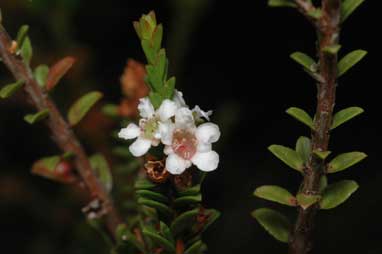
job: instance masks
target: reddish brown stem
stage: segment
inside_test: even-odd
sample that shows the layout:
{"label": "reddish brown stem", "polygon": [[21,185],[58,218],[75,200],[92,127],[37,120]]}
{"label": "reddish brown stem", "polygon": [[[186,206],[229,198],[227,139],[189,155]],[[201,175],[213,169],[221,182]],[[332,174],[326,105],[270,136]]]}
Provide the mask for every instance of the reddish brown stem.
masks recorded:
{"label": "reddish brown stem", "polygon": [[103,205],[102,209],[107,212],[106,217],[107,225],[111,235],[114,235],[115,229],[122,222],[113,204],[112,200],[102,185],[98,180],[92,169],[88,158],[80,143],[68,124],[64,119],[54,103],[49,97],[47,93],[40,88],[33,75],[29,66],[25,64],[22,60],[11,51],[12,40],[2,25],[0,23],[0,53],[2,60],[13,75],[16,80],[21,80],[25,81],[24,90],[27,96],[28,101],[38,111],[49,109],[49,117],[44,121],[51,133],[52,138],[62,151],[67,152],[72,152],[75,156],[74,162],[77,170],[82,179],[89,191],[92,198],[98,198]]}
{"label": "reddish brown stem", "polygon": [[[322,15],[315,25],[319,36],[318,56],[319,56],[319,73],[323,80],[318,84],[317,99],[317,105],[314,126],[314,131],[312,131],[312,151],[327,151],[330,137],[329,133],[332,121],[333,111],[335,104],[335,100],[337,76],[337,55],[328,53],[324,49],[338,44],[339,40],[341,0],[322,0]],[[306,254],[311,253],[313,242],[313,231],[315,216],[318,209],[318,205],[314,205],[305,210],[299,207],[299,214],[289,240],[289,254]],[[319,185],[321,176],[325,174],[325,161],[312,154],[308,165],[304,173],[304,178],[300,192],[309,195],[319,194]]]}

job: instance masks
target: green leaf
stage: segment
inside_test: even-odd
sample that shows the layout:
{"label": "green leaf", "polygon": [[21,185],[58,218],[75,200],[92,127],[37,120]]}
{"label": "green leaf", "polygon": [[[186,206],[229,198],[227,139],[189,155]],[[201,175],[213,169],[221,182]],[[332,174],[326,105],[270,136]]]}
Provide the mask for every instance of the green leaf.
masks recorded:
{"label": "green leaf", "polygon": [[328,186],[323,193],[322,199],[320,202],[320,208],[323,209],[331,209],[336,207],[344,202],[357,190],[359,186],[358,185],[355,181],[349,180],[343,180],[341,181]]}
{"label": "green leaf", "polygon": [[164,100],[160,94],[154,92],[150,92],[149,95],[150,102],[152,103],[155,109],[158,109],[160,106],[163,100]]}
{"label": "green leaf", "polygon": [[110,192],[112,188],[113,183],[113,179],[111,174],[111,170],[107,161],[103,155],[101,154],[96,154],[90,157],[91,168],[95,171],[95,172],[98,178],[102,184],[105,188],[107,192]]}
{"label": "green leaf", "polygon": [[306,69],[312,72],[316,72],[317,70],[317,65],[315,61],[309,56],[301,52],[295,52],[291,54],[290,57],[299,64],[303,66]]}
{"label": "green leaf", "polygon": [[102,93],[95,91],[87,94],[78,99],[70,108],[68,112],[68,119],[71,126],[73,126],[79,123],[88,112],[102,97]]}
{"label": "green leaf", "polygon": [[344,74],[352,67],[365,57],[367,53],[367,51],[363,50],[356,50],[351,52],[346,55],[339,61],[338,66],[338,77],[342,76]]}
{"label": "green leaf", "polygon": [[167,216],[171,216],[172,214],[172,210],[166,205],[160,202],[159,202],[141,197],[139,197],[137,202],[142,205],[144,205],[155,209]]}
{"label": "green leaf", "polygon": [[290,206],[296,206],[296,199],[290,192],[283,188],[278,186],[272,185],[268,185],[266,186],[262,186],[256,189],[254,193],[254,195],[260,198],[261,198],[272,201],[282,204]]}
{"label": "green leaf", "polygon": [[361,161],[367,157],[368,156],[364,153],[360,152],[351,152],[347,153],[341,154],[334,158],[328,165],[328,170],[327,168],[328,173],[335,173],[346,169]]}
{"label": "green leaf", "polygon": [[52,172],[54,171],[61,160],[60,156],[52,156],[50,157],[46,157],[41,159],[34,163],[32,170],[32,172],[34,172],[36,167],[43,167],[48,170]]}
{"label": "green leaf", "polygon": [[174,204],[176,206],[193,205],[191,204],[200,203],[202,200],[202,196],[199,192],[199,194],[186,196],[183,196],[175,199]]}
{"label": "green leaf", "polygon": [[328,46],[324,48],[323,47],[323,52],[333,55],[336,55],[338,53],[342,46],[338,44],[333,45],[329,46]]}
{"label": "green leaf", "polygon": [[152,41],[154,50],[157,52],[160,50],[163,36],[163,28],[162,24],[159,24],[155,29],[153,33]]}
{"label": "green leaf", "polygon": [[196,195],[200,193],[200,188],[201,188],[200,184],[198,184],[182,191],[178,192],[179,197],[180,196],[183,196]]}
{"label": "green leaf", "polygon": [[320,187],[319,185],[320,193],[321,193],[327,188],[328,184],[328,180],[326,175],[322,175],[324,176],[321,176],[320,181]]}
{"label": "green leaf", "polygon": [[176,82],[176,78],[175,77],[171,77],[170,79],[165,82],[165,85],[162,93],[163,97],[168,99],[172,99],[172,98],[174,94],[175,86]]}
{"label": "green leaf", "polygon": [[344,0],[341,7],[341,22],[344,22],[359,6],[366,0]]}
{"label": "green leaf", "polygon": [[268,208],[261,208],[252,212],[252,216],[260,223],[260,225],[264,227],[266,231],[276,239],[282,242],[287,243],[288,241],[290,228],[291,226],[289,222],[285,216],[278,212]]}
{"label": "green leaf", "polygon": [[31,42],[28,36],[26,36],[20,50],[21,56],[24,62],[29,65],[33,55],[33,51],[32,47]]}
{"label": "green leaf", "polygon": [[309,195],[301,193],[300,193],[296,196],[299,206],[301,206],[304,210],[308,208],[312,205],[318,202],[321,198],[321,196],[319,195]]}
{"label": "green leaf", "polygon": [[160,202],[168,203],[169,201],[167,197],[160,193],[148,190],[144,190],[144,189],[142,190],[137,190],[136,193],[139,196],[144,198],[149,199]]}
{"label": "green leaf", "polygon": [[293,1],[289,0],[268,0],[268,5],[271,7],[293,7],[293,8],[297,7],[296,5]]}
{"label": "green leaf", "polygon": [[47,78],[48,76],[49,71],[49,67],[46,65],[39,65],[34,71],[34,76],[36,80],[40,87],[45,87]]}
{"label": "green leaf", "polygon": [[24,82],[23,80],[20,80],[16,82],[5,86],[0,90],[0,98],[4,99],[7,98],[8,98],[14,94],[23,86]]}
{"label": "green leaf", "polygon": [[49,111],[50,110],[46,109],[34,114],[29,114],[24,117],[24,119],[27,123],[32,124],[33,124],[48,117],[49,115]]}
{"label": "green leaf", "polygon": [[221,214],[218,210],[212,209],[208,209],[204,211],[204,215],[208,218],[206,223],[204,225],[201,231],[203,232],[219,218]]}
{"label": "green leaf", "polygon": [[153,240],[159,247],[163,247],[163,248],[171,253],[175,253],[175,248],[174,244],[156,232],[147,228],[144,228],[142,231],[143,234]]}
{"label": "green leaf", "polygon": [[290,148],[279,145],[271,145],[271,146],[267,148],[278,158],[290,167],[300,172],[302,172],[304,167],[304,165],[303,161],[297,152]]}
{"label": "green leaf", "polygon": [[296,144],[296,148],[295,146],[296,151],[303,160],[305,164],[306,163],[307,163],[309,159],[311,151],[311,142],[309,138],[302,136],[297,140]]}
{"label": "green leaf", "polygon": [[312,129],[314,129],[314,126],[312,118],[310,117],[308,113],[301,109],[296,107],[292,107],[290,108],[285,112],[297,120],[303,123]]}
{"label": "green leaf", "polygon": [[175,242],[174,238],[170,229],[167,225],[167,224],[161,221],[160,222],[160,231],[163,236],[168,240],[173,243],[175,243]]}
{"label": "green leaf", "polygon": [[25,25],[21,26],[17,34],[16,40],[17,44],[17,47],[20,48],[23,44],[27,35],[29,28],[29,26],[28,25]]}
{"label": "green leaf", "polygon": [[307,13],[307,15],[315,19],[317,19],[321,18],[322,14],[322,10],[319,8],[314,8],[310,10]]}
{"label": "green leaf", "polygon": [[182,233],[188,229],[189,229],[196,223],[196,219],[199,213],[200,213],[200,210],[201,209],[197,208],[192,210],[184,212],[174,219],[170,227],[171,231],[172,231],[174,236],[177,237],[182,234]]}
{"label": "green leaf", "polygon": [[344,123],[359,115],[365,111],[362,108],[358,107],[349,107],[338,112],[334,115],[332,124],[331,129],[332,130]]}
{"label": "green leaf", "polygon": [[321,151],[315,150],[312,152],[320,158],[320,159],[325,160],[331,153],[331,151]]}
{"label": "green leaf", "polygon": [[200,254],[207,250],[207,246],[200,240],[199,240],[194,243],[188,248],[185,250],[184,254]]}
{"label": "green leaf", "polygon": [[149,64],[154,64],[156,56],[156,51],[153,49],[149,40],[144,39],[141,41],[141,45],[146,57]]}
{"label": "green leaf", "polygon": [[154,183],[144,178],[140,179],[138,179],[135,183],[135,184],[134,188],[138,190],[143,189],[152,189],[156,187],[157,185]]}

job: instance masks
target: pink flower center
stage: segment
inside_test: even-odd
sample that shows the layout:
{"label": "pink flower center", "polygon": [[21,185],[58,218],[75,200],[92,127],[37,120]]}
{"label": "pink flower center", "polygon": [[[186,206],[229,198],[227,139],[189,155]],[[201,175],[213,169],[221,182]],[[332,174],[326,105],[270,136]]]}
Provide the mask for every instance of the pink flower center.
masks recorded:
{"label": "pink flower center", "polygon": [[194,134],[189,132],[190,131],[179,129],[178,129],[174,131],[173,137],[172,148],[177,155],[186,160],[190,160],[195,154],[197,150],[197,140]]}

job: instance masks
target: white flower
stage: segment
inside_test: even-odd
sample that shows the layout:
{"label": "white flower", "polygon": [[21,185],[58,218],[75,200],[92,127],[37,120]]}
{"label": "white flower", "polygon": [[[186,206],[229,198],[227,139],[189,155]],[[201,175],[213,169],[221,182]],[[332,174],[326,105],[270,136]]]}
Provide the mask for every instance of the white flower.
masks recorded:
{"label": "white flower", "polygon": [[180,107],[175,114],[175,123],[170,122],[160,123],[159,128],[162,143],[166,145],[164,152],[168,155],[166,162],[166,169],[172,174],[177,175],[182,173],[193,164],[197,166],[201,170],[207,172],[215,170],[217,168],[219,161],[219,156],[216,152],[212,150],[212,143],[218,141],[220,134],[219,127],[215,124],[207,122],[196,127],[193,112],[189,109],[185,107]]}
{"label": "white flower", "polygon": [[179,108],[182,107],[187,107],[187,103],[186,105],[185,101],[183,97],[183,93],[182,92],[175,89],[174,93],[173,100]]}
{"label": "white flower", "polygon": [[201,109],[197,104],[192,111],[194,114],[195,120],[198,121],[203,121],[202,117],[203,119],[204,117],[207,121],[211,121],[210,120],[209,116],[211,116],[213,112],[214,111],[210,110],[206,112],[202,110]]}
{"label": "white flower", "polygon": [[137,157],[144,155],[150,148],[152,146],[157,146],[159,143],[161,138],[161,134],[158,127],[164,123],[170,122],[170,118],[174,116],[176,111],[178,107],[175,102],[167,99],[163,101],[160,107],[155,111],[153,106],[148,98],[146,97],[141,99],[138,108],[141,118],[139,122],[139,126],[131,122],[127,127],[122,129],[118,134],[119,137],[125,139],[132,139],[136,138],[136,141],[130,145],[129,149],[132,154]]}

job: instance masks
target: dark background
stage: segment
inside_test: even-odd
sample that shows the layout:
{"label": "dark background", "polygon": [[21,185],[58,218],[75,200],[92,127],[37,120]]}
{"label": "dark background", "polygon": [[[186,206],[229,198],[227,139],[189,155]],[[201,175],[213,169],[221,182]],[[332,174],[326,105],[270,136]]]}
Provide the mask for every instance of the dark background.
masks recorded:
{"label": "dark background", "polygon": [[[171,0],[166,1],[126,0],[93,1],[59,0],[0,0],[4,26],[14,35],[20,25],[27,23],[31,25],[30,33],[35,51],[34,66],[44,61],[49,64],[68,54],[76,56],[78,60],[72,74],[53,95],[62,109],[66,109],[72,100],[89,89],[99,89],[106,94],[105,100],[117,102],[120,98],[119,77],[128,58],[145,61],[131,23],[150,10],[155,10],[159,19],[165,26],[166,42],[171,64],[171,72],[177,76],[177,88],[183,91],[190,105],[197,104],[206,109],[215,109],[214,121],[221,125],[223,136],[217,148],[221,157],[220,168],[208,176],[203,188],[205,206],[222,210],[222,217],[204,234],[210,253],[286,253],[286,245],[275,241],[250,216],[251,210],[261,207],[273,207],[295,219],[295,209],[282,207],[253,197],[252,192],[256,187],[266,184],[277,184],[295,192],[301,180],[300,176],[272,156],[266,149],[271,143],[292,146],[300,135],[309,135],[308,129],[283,113],[290,106],[302,107],[313,116],[315,105],[315,84],[287,55],[295,51],[303,51],[313,56],[315,51],[315,33],[311,26],[293,9],[269,9],[264,1]],[[315,253],[382,253],[380,242],[382,222],[380,156],[381,139],[380,130],[380,50],[378,1],[368,1],[346,21],[342,33],[342,54],[360,48],[368,50],[370,54],[339,81],[336,109],[357,105],[364,108],[366,113],[333,131],[330,149],[336,153],[359,150],[369,154],[367,160],[347,171],[329,176],[330,183],[340,179],[355,179],[361,186],[348,202],[333,210],[319,212],[317,223]],[[29,174],[30,165],[40,157],[57,151],[43,126],[28,126],[21,117],[32,110],[23,105],[23,97],[0,102],[0,224],[2,250],[10,250],[14,253],[103,253],[94,240],[99,238],[83,223],[79,202],[73,201],[66,187]],[[0,67],[0,79],[4,83],[11,80],[5,68]],[[84,130],[79,135],[88,143],[84,134]]]}

